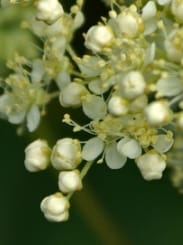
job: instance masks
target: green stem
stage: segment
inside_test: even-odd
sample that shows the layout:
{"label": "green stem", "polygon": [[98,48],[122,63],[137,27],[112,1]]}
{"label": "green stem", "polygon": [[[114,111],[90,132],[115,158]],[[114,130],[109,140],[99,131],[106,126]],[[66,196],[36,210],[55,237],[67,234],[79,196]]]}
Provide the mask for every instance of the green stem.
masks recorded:
{"label": "green stem", "polygon": [[[94,161],[88,161],[84,166],[82,170],[81,171],[81,179],[83,179],[86,175],[91,167],[93,165]],[[72,192],[67,195],[68,201],[70,199],[75,192]]]}

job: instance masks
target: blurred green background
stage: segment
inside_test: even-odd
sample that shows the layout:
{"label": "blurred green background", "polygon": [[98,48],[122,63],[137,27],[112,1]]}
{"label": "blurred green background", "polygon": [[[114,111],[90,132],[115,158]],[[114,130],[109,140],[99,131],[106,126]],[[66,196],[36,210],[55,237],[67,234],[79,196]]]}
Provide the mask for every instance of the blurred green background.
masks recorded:
{"label": "blurred green background", "polygon": [[[46,196],[57,191],[57,180],[53,174],[48,171],[34,174],[28,173],[24,168],[24,150],[27,144],[30,140],[26,135],[20,138],[16,134],[16,128],[5,122],[0,120],[0,130],[1,134],[0,143],[1,166],[0,177],[0,245],[71,245],[75,244],[80,245],[183,245],[183,196],[177,193],[169,181],[169,173],[167,170],[162,180],[149,182],[144,181],[134,164],[130,162],[122,169],[117,171],[108,169],[104,164],[94,166],[84,180],[84,189],[73,196],[71,203],[70,218],[68,222],[59,224],[51,223],[45,220],[40,210],[39,205],[42,199]],[[12,50],[6,49],[6,47],[15,47],[30,57],[36,55],[36,51],[30,48],[30,37],[28,33],[24,33],[18,29],[19,22],[25,13],[25,9],[21,10],[17,8],[16,11],[12,10],[0,10],[0,63],[1,75],[6,73],[3,63],[7,57],[12,54]],[[43,125],[32,138],[48,136],[51,143],[60,138],[68,135],[68,131],[62,131],[61,118],[64,111],[61,112],[57,102],[55,101],[49,106],[48,114],[43,121]],[[95,1],[86,1],[85,11],[88,13],[87,23],[81,31],[85,31],[90,24],[95,22],[100,15],[106,13],[106,8],[97,0]],[[75,42],[80,42],[81,36],[78,32]],[[93,4],[95,4],[95,13],[91,11]],[[77,110],[75,117],[81,117]],[[78,52],[83,52],[81,47]],[[24,40],[24,46],[20,43]]]}

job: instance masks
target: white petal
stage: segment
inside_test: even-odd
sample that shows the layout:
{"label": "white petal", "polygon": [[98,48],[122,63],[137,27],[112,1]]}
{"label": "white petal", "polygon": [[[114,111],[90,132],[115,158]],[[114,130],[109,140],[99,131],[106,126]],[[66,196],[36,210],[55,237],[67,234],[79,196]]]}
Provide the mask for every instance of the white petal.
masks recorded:
{"label": "white petal", "polygon": [[175,77],[166,77],[168,78],[163,78],[158,80],[157,85],[157,89],[160,94],[164,96],[174,96],[180,93],[183,89],[182,82],[179,78]]}
{"label": "white petal", "polygon": [[140,156],[142,152],[141,146],[139,144],[135,139],[131,139],[126,137],[122,139],[117,143],[117,149],[120,154],[124,155],[129,158],[132,159],[134,159]]}
{"label": "white petal", "polygon": [[110,145],[106,147],[105,154],[105,160],[108,167],[112,169],[118,169],[122,168],[125,164],[127,159],[125,155],[119,154],[118,150],[117,152],[117,147],[116,143],[114,143],[110,144]]}
{"label": "white petal", "polygon": [[88,95],[84,101],[83,102],[82,107],[83,105],[83,110],[86,115],[87,116],[92,119],[100,119],[104,117],[107,111],[107,108],[105,102],[102,97],[97,96],[93,95]]}
{"label": "white petal", "polygon": [[27,115],[27,125],[29,132],[33,132],[38,126],[40,121],[40,112],[38,106],[34,105],[34,107],[33,105]]}
{"label": "white petal", "polygon": [[168,151],[172,146],[174,142],[173,138],[171,138],[164,134],[160,135],[157,135],[156,141],[153,145],[154,149],[158,152],[160,153],[164,153]]}
{"label": "white petal", "polygon": [[89,139],[84,146],[82,152],[82,157],[84,160],[91,161],[97,158],[102,152],[104,148],[104,142],[100,139],[98,137],[94,137],[94,138]]}
{"label": "white petal", "polygon": [[65,72],[60,72],[57,77],[56,80],[57,85],[59,88],[61,90],[68,85],[70,85],[68,84],[72,81],[71,80],[69,73]]}

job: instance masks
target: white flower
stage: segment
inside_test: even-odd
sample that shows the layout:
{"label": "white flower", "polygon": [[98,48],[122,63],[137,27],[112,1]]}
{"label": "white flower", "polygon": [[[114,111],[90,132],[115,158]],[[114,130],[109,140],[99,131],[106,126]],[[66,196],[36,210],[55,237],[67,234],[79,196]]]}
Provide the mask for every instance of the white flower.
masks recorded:
{"label": "white flower", "polygon": [[97,158],[102,152],[104,148],[104,143],[101,139],[97,137],[92,137],[94,138],[89,139],[84,146],[82,150],[82,157],[84,160],[91,161]]}
{"label": "white flower", "polygon": [[40,207],[42,212],[44,213],[45,218],[49,220],[49,221],[58,222],[67,221],[69,217],[69,214],[68,210],[70,205],[68,199],[60,193],[59,192],[54,194],[53,194],[44,198],[41,203]]}
{"label": "white flower", "polygon": [[24,160],[25,167],[28,171],[33,172],[35,172],[46,169],[49,164],[51,151],[46,141],[38,139],[27,146],[25,150],[25,162]]}
{"label": "white flower", "polygon": [[82,183],[81,176],[79,170],[75,170],[71,171],[64,171],[60,172],[59,176],[58,185],[60,190],[65,193],[71,192],[79,190],[83,189],[82,188]]}
{"label": "white flower", "polygon": [[173,14],[180,23],[183,23],[183,0],[172,0],[171,9],[171,10]]}
{"label": "white flower", "polygon": [[86,95],[87,93],[87,89],[82,85],[75,82],[71,82],[73,83],[70,83],[66,86],[63,89],[60,94],[59,98],[60,104],[64,107],[77,107],[81,105],[82,101],[82,96]]}
{"label": "white flower", "polygon": [[141,173],[145,180],[148,180],[159,179],[162,177],[162,173],[166,167],[166,163],[162,156],[153,151],[149,151],[135,160],[137,165],[140,170]]}
{"label": "white flower", "polygon": [[131,159],[134,159],[140,156],[142,152],[142,149],[140,145],[135,139],[131,139],[131,138],[126,137],[122,139],[117,143],[117,149],[119,153]]}
{"label": "white flower", "polygon": [[100,25],[91,27],[86,34],[85,39],[85,45],[86,47],[94,52],[98,52],[102,51],[103,48],[108,47],[112,44],[113,36],[112,30],[109,28],[111,27]]}
{"label": "white flower", "polygon": [[144,28],[143,22],[140,16],[136,11],[136,10],[135,6],[130,6],[132,7],[126,10],[125,10],[117,16],[116,20],[120,33],[125,35],[125,34],[130,37],[134,37],[141,33]]}
{"label": "white flower", "polygon": [[80,164],[81,160],[81,149],[80,142],[76,139],[68,138],[64,138],[57,141],[56,144],[53,148],[51,156],[51,162],[54,168],[58,170],[71,170],[75,168]]}
{"label": "white flower", "polygon": [[108,103],[108,109],[109,113],[115,116],[120,116],[126,114],[128,111],[128,103],[125,99],[120,96],[116,95],[115,95],[111,97]]}
{"label": "white flower", "polygon": [[38,0],[36,4],[37,10],[37,14],[36,16],[38,20],[41,20],[47,22],[48,24],[52,24],[54,22],[62,16],[64,12],[62,5],[60,4],[58,0]]}
{"label": "white flower", "polygon": [[122,95],[127,98],[129,99],[133,99],[137,97],[138,96],[143,94],[146,86],[146,84],[144,80],[143,75],[138,71],[131,71],[123,78],[120,84],[121,88]]}
{"label": "white flower", "polygon": [[168,104],[164,101],[155,101],[151,103],[145,108],[145,115],[150,125],[155,126],[160,126],[161,124],[165,124],[169,122],[171,118],[171,114],[169,108],[168,109]]}

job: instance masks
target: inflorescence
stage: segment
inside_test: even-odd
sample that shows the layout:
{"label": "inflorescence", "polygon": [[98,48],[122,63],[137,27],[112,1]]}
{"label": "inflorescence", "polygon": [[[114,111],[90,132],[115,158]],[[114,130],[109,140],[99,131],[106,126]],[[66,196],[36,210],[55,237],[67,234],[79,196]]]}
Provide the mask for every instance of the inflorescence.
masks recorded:
{"label": "inflorescence", "polygon": [[[108,16],[103,17],[84,34],[84,44],[86,48],[86,54],[79,58],[71,44],[76,30],[82,26],[85,20],[82,8],[85,0],[77,0],[75,5],[71,6],[69,14],[65,11],[61,3],[57,0],[40,0],[34,1],[26,0],[1,0],[3,7],[17,3],[33,3],[35,10],[35,14],[29,22],[24,23],[24,27],[28,28],[44,42],[42,57],[31,60],[16,54],[13,60],[8,61],[8,67],[14,72],[5,79],[0,80],[4,92],[0,97],[0,112],[1,118],[7,119],[10,123],[25,127],[30,133],[36,130],[46,110],[46,106],[52,99],[58,98],[61,107],[68,108],[80,108],[89,121],[86,125],[81,125],[73,120],[68,112],[64,115],[63,122],[71,126],[74,133],[83,130],[88,136],[88,140],[82,141],[80,139],[67,137],[59,139],[51,148],[45,139],[37,139],[25,148],[25,166],[28,171],[35,172],[45,169],[50,166],[58,172],[58,187],[59,191],[44,198],[41,204],[41,209],[48,220],[58,222],[67,220],[69,216],[70,199],[74,192],[83,189],[83,179],[92,165],[105,163],[110,169],[120,169],[125,165],[128,159],[133,159],[143,178],[148,181],[161,178],[164,170],[168,167],[172,169],[172,183],[183,193],[183,172],[182,156],[183,146],[183,54],[183,0],[166,0],[134,1],[131,5],[119,0],[103,0],[109,8]],[[52,84],[57,85],[54,91],[50,89]]]}

